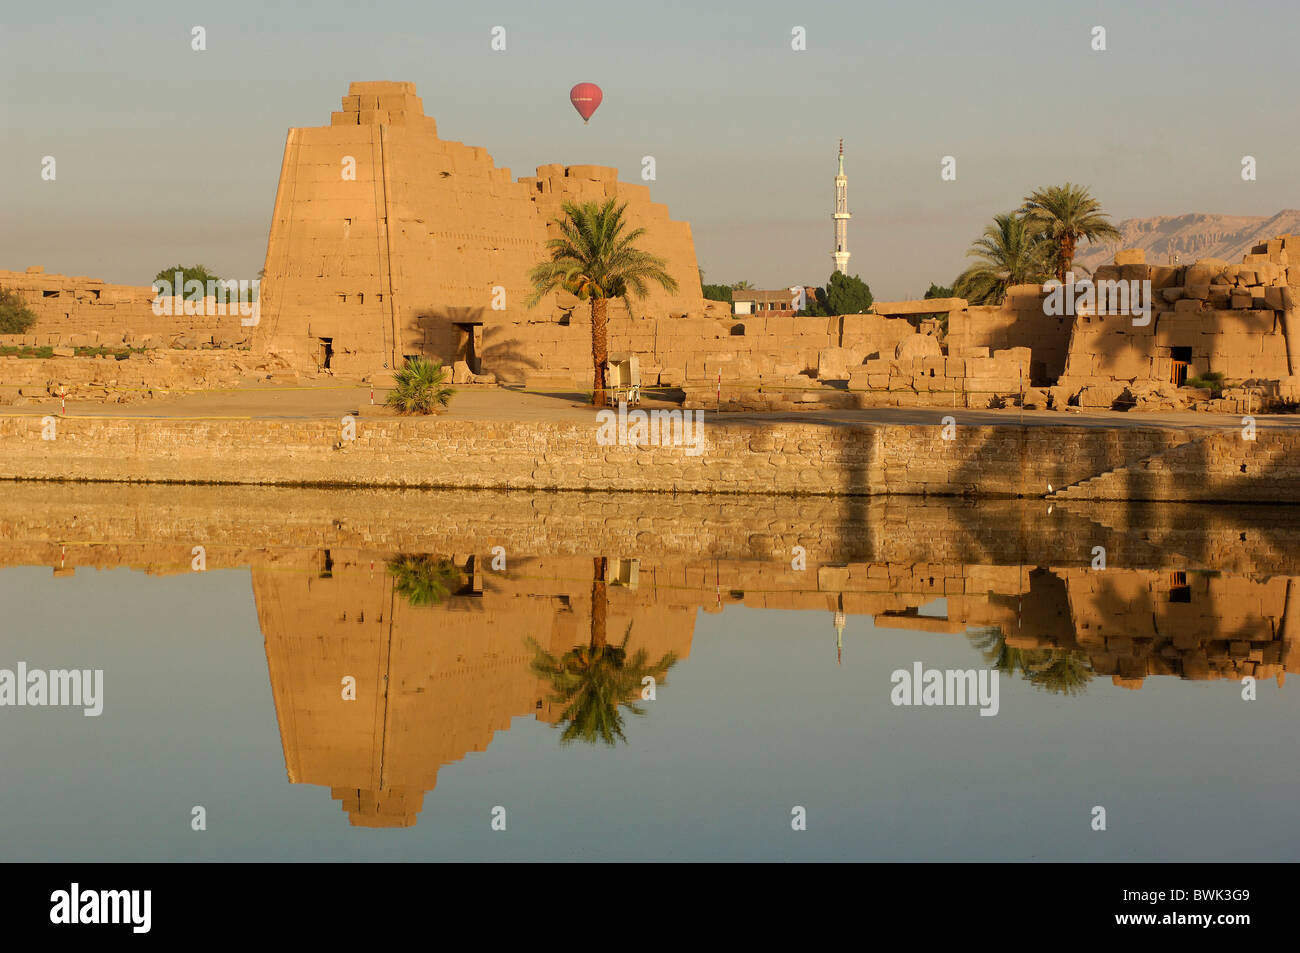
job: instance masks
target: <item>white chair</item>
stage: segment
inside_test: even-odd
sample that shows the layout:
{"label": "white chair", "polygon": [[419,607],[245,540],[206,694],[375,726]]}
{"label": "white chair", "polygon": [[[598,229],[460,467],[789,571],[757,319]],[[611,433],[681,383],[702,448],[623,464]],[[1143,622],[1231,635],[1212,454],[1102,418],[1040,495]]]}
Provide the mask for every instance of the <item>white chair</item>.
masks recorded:
{"label": "white chair", "polygon": [[641,384],[639,369],[639,357],[633,353],[629,355],[610,355],[605,365],[607,386],[615,403],[622,401],[631,404],[639,404]]}

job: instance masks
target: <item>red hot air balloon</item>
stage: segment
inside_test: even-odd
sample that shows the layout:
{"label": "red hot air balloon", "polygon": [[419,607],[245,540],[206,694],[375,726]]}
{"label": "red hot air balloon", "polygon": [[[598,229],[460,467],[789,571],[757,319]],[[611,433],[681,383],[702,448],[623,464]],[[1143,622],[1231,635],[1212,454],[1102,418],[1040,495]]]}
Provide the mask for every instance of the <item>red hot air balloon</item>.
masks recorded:
{"label": "red hot air balloon", "polygon": [[592,83],[579,83],[572,88],[570,94],[571,102],[579,114],[584,120],[584,124],[589,120],[602,101],[602,92],[599,86]]}

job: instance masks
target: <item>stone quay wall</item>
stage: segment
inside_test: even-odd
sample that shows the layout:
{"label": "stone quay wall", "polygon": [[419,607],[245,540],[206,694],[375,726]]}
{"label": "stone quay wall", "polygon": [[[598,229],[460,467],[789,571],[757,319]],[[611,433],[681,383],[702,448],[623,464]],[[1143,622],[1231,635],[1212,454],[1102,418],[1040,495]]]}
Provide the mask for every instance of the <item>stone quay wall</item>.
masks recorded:
{"label": "stone quay wall", "polygon": [[97,417],[0,417],[0,479],[243,484],[541,489],[812,495],[894,494],[999,497],[1069,493],[1077,484],[1087,498],[1300,502],[1300,434],[1260,431],[1256,440],[1243,440],[1237,430],[1206,434],[1171,429],[1063,427],[955,427],[946,440],[941,424],[907,426],[832,426],[798,423],[715,422],[706,415],[695,454],[686,446],[601,445],[596,424],[362,417],[349,425],[333,420],[185,420]]}

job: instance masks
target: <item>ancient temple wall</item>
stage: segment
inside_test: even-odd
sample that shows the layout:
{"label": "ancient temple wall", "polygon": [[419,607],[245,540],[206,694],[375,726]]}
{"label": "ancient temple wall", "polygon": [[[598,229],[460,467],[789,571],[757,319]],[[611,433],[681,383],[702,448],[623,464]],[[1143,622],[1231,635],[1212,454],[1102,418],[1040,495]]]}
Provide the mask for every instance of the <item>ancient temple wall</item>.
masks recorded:
{"label": "ancient temple wall", "polygon": [[514,181],[508,169],[496,167],[485,149],[441,139],[410,83],[354,83],[330,126],[289,131],[267,254],[261,343],[310,367],[324,363],[324,339],[329,339],[331,371],[347,377],[384,373],[414,354],[448,363],[467,357],[480,369],[510,378],[552,370],[531,359],[516,361],[546,343],[554,365],[568,369],[589,363],[589,334],[556,332],[569,324],[576,301],[562,291],[529,308],[529,271],[546,257],[545,245],[565,202],[603,201],[610,196],[627,203],[627,227],[648,229],[638,246],[665,259],[680,288],[673,294],[656,287],[633,306],[635,315],[703,314],[704,307],[689,224],[670,220],[666,207],[650,200],[648,187],[617,182],[617,171],[607,167],[543,165],[534,176]]}

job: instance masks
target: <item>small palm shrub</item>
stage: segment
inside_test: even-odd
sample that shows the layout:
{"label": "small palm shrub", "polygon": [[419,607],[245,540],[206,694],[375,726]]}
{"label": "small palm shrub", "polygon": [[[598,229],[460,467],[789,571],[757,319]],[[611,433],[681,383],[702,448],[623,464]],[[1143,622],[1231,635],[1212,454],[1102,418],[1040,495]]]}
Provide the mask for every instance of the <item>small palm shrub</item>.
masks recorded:
{"label": "small palm shrub", "polygon": [[403,414],[428,414],[439,412],[449,404],[456,391],[447,385],[446,369],[439,363],[428,361],[422,358],[413,358],[395,373],[395,389],[387,396],[387,404]]}
{"label": "small palm shrub", "polygon": [[399,553],[388,559],[387,570],[394,579],[394,590],[413,607],[439,606],[461,584],[461,572],[451,560],[422,555]]}

